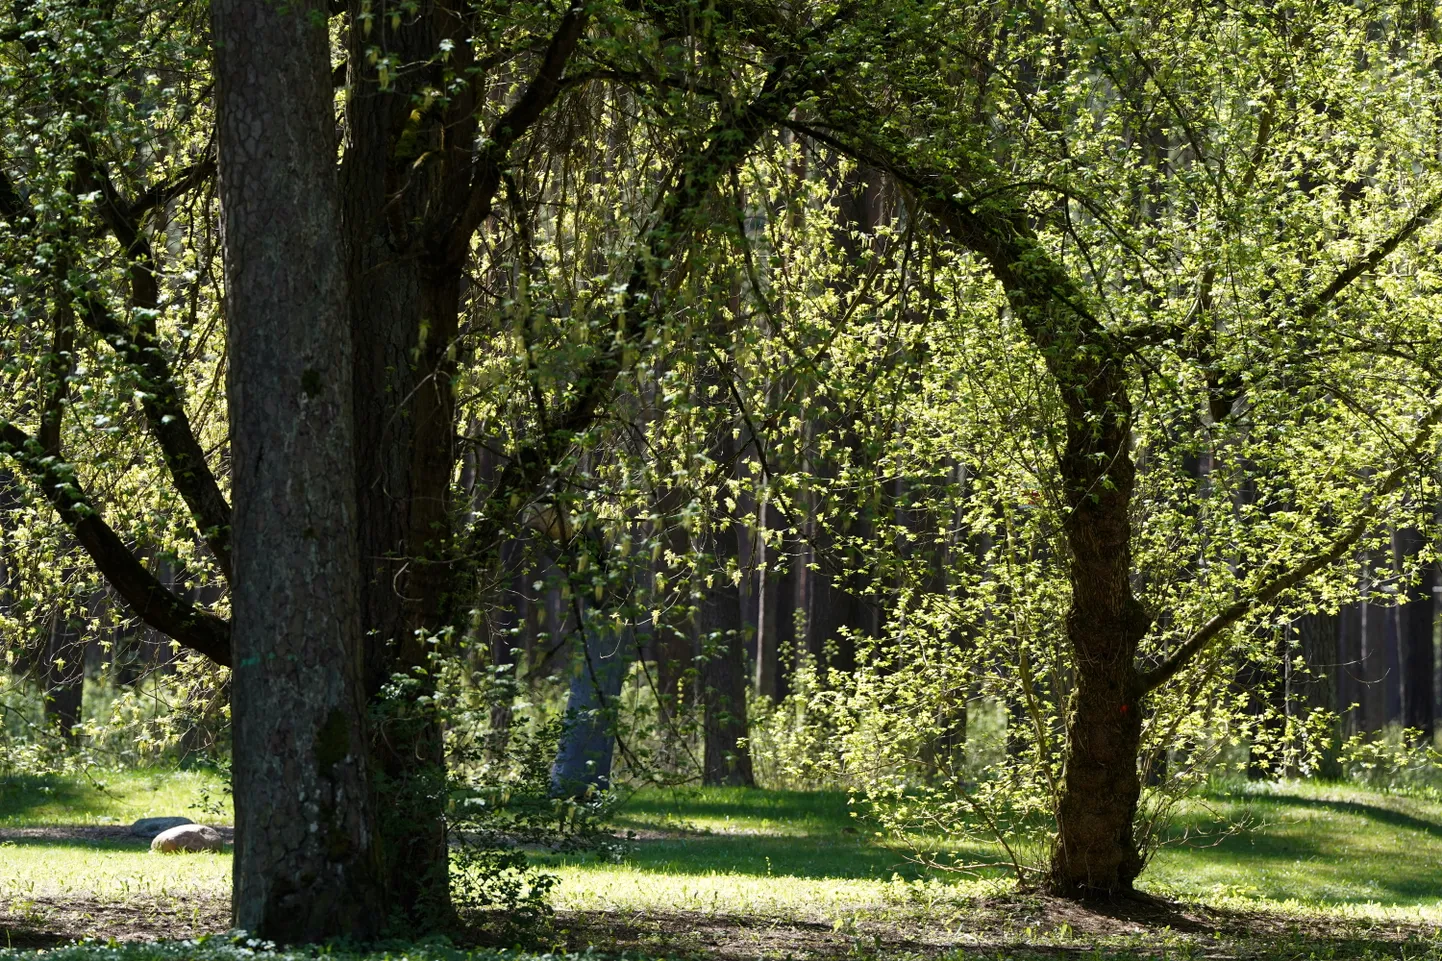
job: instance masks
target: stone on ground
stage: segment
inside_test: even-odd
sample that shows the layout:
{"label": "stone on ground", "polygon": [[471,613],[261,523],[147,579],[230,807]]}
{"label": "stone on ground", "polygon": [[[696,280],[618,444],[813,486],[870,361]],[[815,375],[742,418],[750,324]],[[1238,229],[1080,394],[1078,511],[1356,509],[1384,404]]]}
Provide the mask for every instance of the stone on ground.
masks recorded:
{"label": "stone on ground", "polygon": [[150,817],[139,819],[130,826],[130,833],[134,836],[152,839],[161,833],[177,826],[193,824],[190,818],[174,816],[166,817]]}
{"label": "stone on ground", "polygon": [[151,844],[151,851],[163,853],[221,851],[223,846],[223,840],[221,835],[215,828],[191,823],[173,827],[156,836]]}

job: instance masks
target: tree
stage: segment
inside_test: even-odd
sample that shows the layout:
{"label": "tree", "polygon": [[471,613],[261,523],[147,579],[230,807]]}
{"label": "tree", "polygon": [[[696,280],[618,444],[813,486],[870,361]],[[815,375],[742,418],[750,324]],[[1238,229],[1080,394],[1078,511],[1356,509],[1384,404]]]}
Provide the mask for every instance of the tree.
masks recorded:
{"label": "tree", "polygon": [[[876,83],[825,104],[818,119],[791,124],[799,132],[885,172],[908,191],[912,210],[986,278],[968,289],[999,291],[1005,327],[1025,340],[1045,375],[1045,399],[1034,427],[1053,528],[1068,587],[1065,767],[1055,785],[1057,833],[1047,884],[1066,897],[1127,892],[1145,863],[1134,829],[1141,792],[1138,763],[1145,721],[1168,709],[1165,688],[1186,672],[1198,684],[1224,675],[1218,660],[1201,656],[1279,609],[1304,612],[1333,590],[1321,580],[1377,529],[1409,472],[1433,450],[1438,417],[1435,324],[1396,330],[1392,319],[1432,296],[1432,284],[1405,281],[1435,243],[1432,224],[1442,204],[1442,178],[1429,149],[1432,118],[1418,118],[1405,99],[1429,83],[1435,41],[1400,7],[1364,26],[1340,6],[1320,8],[1305,26],[1261,5],[1242,15],[1159,2],[1140,20],[1121,20],[1105,3],[999,14],[938,4],[914,12],[877,52]],[[1169,460],[1194,437],[1230,459],[1229,472],[1248,469],[1276,507],[1240,512],[1246,523],[1199,547],[1205,558],[1225,544],[1232,560],[1187,583],[1174,562],[1139,561],[1137,452]],[[1335,455],[1348,442],[1346,479],[1327,483],[1312,468],[1319,444]],[[1385,364],[1406,388],[1366,393],[1376,364]],[[940,43],[934,26],[943,20],[954,23]],[[1183,423],[1181,445],[1166,432]]]}
{"label": "tree", "polygon": [[325,8],[321,3],[275,5],[219,0],[213,7],[229,355],[228,389],[234,506],[230,531],[236,832],[234,914],[236,926],[284,943],[375,935],[386,918],[385,888],[368,763],[362,671],[349,323],[340,244],[332,101]]}

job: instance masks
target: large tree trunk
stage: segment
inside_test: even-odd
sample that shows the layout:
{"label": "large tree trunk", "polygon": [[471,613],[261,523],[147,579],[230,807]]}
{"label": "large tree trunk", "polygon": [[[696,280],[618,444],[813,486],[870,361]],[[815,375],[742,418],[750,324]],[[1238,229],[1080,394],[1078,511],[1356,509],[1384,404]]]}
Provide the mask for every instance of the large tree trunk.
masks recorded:
{"label": "large tree trunk", "polygon": [[[414,925],[442,925],[452,918],[445,819],[446,776],[440,720],[433,706],[428,640],[450,625],[457,606],[450,595],[451,481],[456,458],[453,377],[460,285],[458,265],[432,255],[425,247],[427,226],[441,213],[458,177],[467,175],[476,124],[465,97],[458,98],[449,117],[430,111],[401,144],[413,107],[412,95],[424,86],[445,89],[448,69],[463,75],[471,47],[460,22],[444,3],[427,3],[416,16],[376,18],[373,33],[351,30],[348,65],[347,139],[341,171],[348,279],[351,289],[351,331],[355,347],[354,390],[366,688],[376,698],[398,674],[405,679],[402,695],[378,702],[372,748],[385,815],[381,824],[392,905]],[[367,50],[374,45],[410,67],[382,86]],[[351,24],[371,22],[367,3],[351,2]],[[449,61],[434,59],[446,39],[455,46]],[[433,162],[417,164],[417,157],[428,150]]]}
{"label": "large tree trunk", "polygon": [[280,942],[374,936],[388,914],[368,775],[362,675],[349,329],[340,252],[333,108],[326,5],[313,0],[282,6],[220,0],[213,5],[228,326],[230,423],[234,499],[232,621],[236,836],[233,900],[236,926]]}
{"label": "large tree trunk", "polygon": [[1068,753],[1057,811],[1057,840],[1048,878],[1051,890],[1063,896],[1109,896],[1129,892],[1143,865],[1132,830],[1140,793],[1138,766],[1142,717],[1134,656],[1150,622],[1132,593],[1129,508],[1135,471],[1129,448],[1129,406],[1118,365],[1093,371],[1086,379],[1086,394],[1073,395],[1069,406],[1067,446],[1060,467],[1068,503],[1065,530],[1070,551],[1071,606],[1066,618],[1067,635],[1076,660],[1076,682],[1067,729]]}

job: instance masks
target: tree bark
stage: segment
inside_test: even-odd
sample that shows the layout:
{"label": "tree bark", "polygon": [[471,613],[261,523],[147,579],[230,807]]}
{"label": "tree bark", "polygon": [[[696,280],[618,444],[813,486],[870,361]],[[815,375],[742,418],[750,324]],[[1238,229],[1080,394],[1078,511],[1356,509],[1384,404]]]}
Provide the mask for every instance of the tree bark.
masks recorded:
{"label": "tree bark", "polygon": [[1150,622],[1132,593],[1129,507],[1135,472],[1129,448],[1130,407],[1121,379],[1120,364],[1114,363],[1086,377],[1062,382],[1065,395],[1076,382],[1085,383],[1085,395],[1070,394],[1066,445],[1060,466],[1068,505],[1064,531],[1071,551],[1070,570],[1072,597],[1065,628],[1076,659],[1077,677],[1067,727],[1068,753],[1057,811],[1057,838],[1048,880],[1051,890],[1064,896],[1109,896],[1129,892],[1143,865],[1132,830],[1141,787],[1137,769],[1142,719],[1135,656]]}
{"label": "tree bark", "polygon": [[[1401,709],[1403,727],[1422,731],[1425,743],[1431,743],[1435,726],[1434,675],[1435,671],[1434,630],[1436,615],[1436,596],[1433,591],[1438,582],[1436,564],[1426,564],[1416,585],[1409,586],[1406,592],[1406,602],[1398,611],[1401,661]],[[1397,532],[1395,536],[1396,563],[1400,566],[1408,558],[1420,553],[1427,548],[1426,536],[1416,529],[1409,528]]]}
{"label": "tree bark", "polygon": [[48,637],[43,666],[43,681],[45,688],[45,712],[48,721],[52,718],[67,741],[75,741],[74,727],[80,720],[83,695],[84,673],[84,622],[80,612],[68,610],[63,606],[54,615]]}
{"label": "tree bark", "polygon": [[315,0],[282,6],[221,0],[213,4],[227,308],[233,497],[233,685],[236,833],[233,905],[236,926],[283,943],[374,936],[380,930],[387,908],[368,776],[362,672],[349,332],[342,265],[326,6]]}
{"label": "tree bark", "polygon": [[716,550],[712,562],[713,577],[711,585],[704,588],[698,616],[698,630],[701,655],[700,685],[704,708],[703,723],[704,748],[703,765],[703,784],[710,786],[755,786],[749,747],[744,743],[748,733],[746,696],[747,682],[740,589],[726,574],[726,560],[735,553],[724,550],[725,545],[735,545],[735,536],[728,523],[715,533]]}

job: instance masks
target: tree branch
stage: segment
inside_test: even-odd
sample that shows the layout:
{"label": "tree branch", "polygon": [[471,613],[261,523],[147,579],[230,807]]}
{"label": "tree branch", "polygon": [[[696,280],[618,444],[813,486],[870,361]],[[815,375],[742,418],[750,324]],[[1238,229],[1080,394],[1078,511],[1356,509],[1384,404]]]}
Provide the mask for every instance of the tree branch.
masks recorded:
{"label": "tree branch", "polygon": [[[681,243],[704,225],[703,204],[717,186],[749,154],[763,134],[805,97],[827,84],[828,63],[807,61],[803,54],[795,50],[776,59],[759,94],[750,103],[734,108],[708,132],[701,149],[682,159],[669,179],[675,186],[663,192],[653,227],[646,232],[642,251],[634,261],[622,301],[613,321],[611,345],[593,358],[575,379],[581,386],[578,397],[548,427],[542,436],[520,446],[499,476],[480,518],[465,540],[464,556],[474,561],[489,554],[515,509],[511,498],[533,498],[579,433],[592,424],[624,368],[627,355],[638,356],[646,338],[645,310],[649,305],[653,272],[668,263]],[[853,9],[855,4],[843,7],[812,37],[814,43]]]}
{"label": "tree branch", "polygon": [[168,589],[146,569],[95,509],[80,485],[72,466],[45,454],[38,441],[7,421],[0,420],[0,453],[12,458],[40,489],[115,591],[141,620],[185,646],[227,667],[231,661],[229,622],[198,608]]}
{"label": "tree branch", "polygon": [[462,211],[440,234],[440,258],[446,264],[458,264],[464,262],[472,235],[490,214],[503,175],[503,163],[514,143],[534,125],[557,98],[564,88],[562,80],[564,70],[584,33],[590,17],[583,2],[575,0],[562,19],[545,52],[536,73],[516,102],[501,115],[486,134],[485,145],[473,162],[469,188]]}
{"label": "tree branch", "polygon": [[1332,302],[1349,286],[1362,276],[1376,269],[1400,245],[1433,219],[1442,208],[1442,194],[1438,194],[1422,206],[1392,235],[1359,260],[1342,270],[1327,287],[1301,305],[1297,314],[1303,319],[1311,319]]}
{"label": "tree branch", "polygon": [[1314,574],[1339,560],[1364,536],[1375,517],[1380,501],[1397,490],[1416,464],[1442,418],[1442,406],[1437,406],[1422,418],[1412,441],[1403,452],[1401,461],[1387,476],[1379,487],[1365,495],[1362,506],[1354,520],[1328,549],[1267,581],[1250,596],[1236,601],[1211,618],[1174,652],[1153,670],[1139,674],[1140,693],[1150,692],[1170,680],[1226,630],[1255,608],[1269,602]]}
{"label": "tree branch", "polygon": [[95,293],[85,292],[76,296],[81,315],[87,326],[102,336],[143,382],[142,409],[174,483],[190,511],[200,533],[227,580],[231,577],[230,536],[230,507],[196,437],[154,322],[159,312],[159,293],[153,250],[138,225],[142,213],[194,187],[215,170],[213,158],[196,164],[180,177],[149,189],[130,205],[122,199],[105,170],[86,155],[84,167],[76,172],[103,195],[98,207],[106,224],[129,258],[133,327],[121,323]]}

